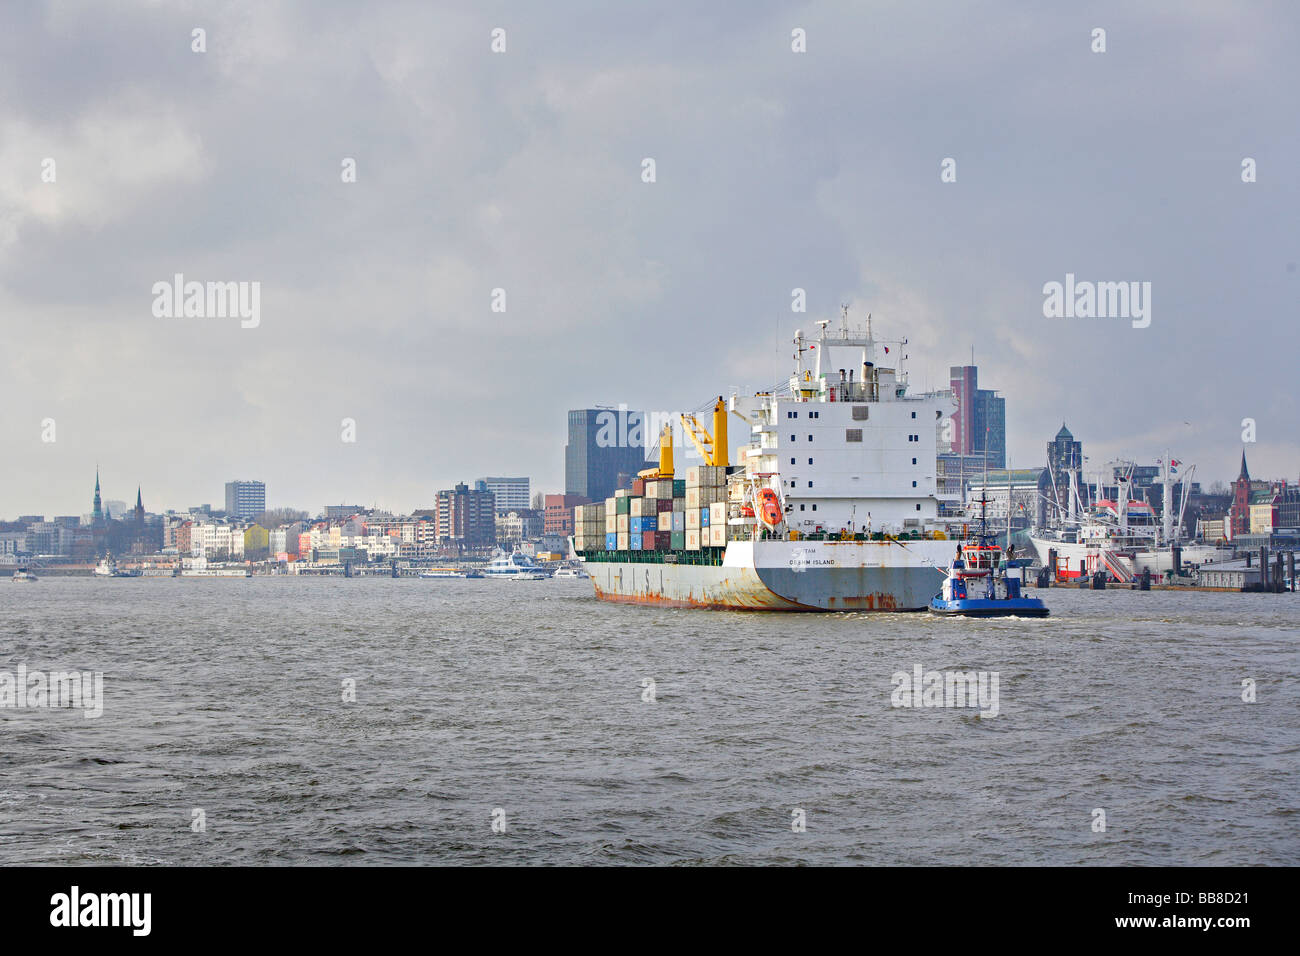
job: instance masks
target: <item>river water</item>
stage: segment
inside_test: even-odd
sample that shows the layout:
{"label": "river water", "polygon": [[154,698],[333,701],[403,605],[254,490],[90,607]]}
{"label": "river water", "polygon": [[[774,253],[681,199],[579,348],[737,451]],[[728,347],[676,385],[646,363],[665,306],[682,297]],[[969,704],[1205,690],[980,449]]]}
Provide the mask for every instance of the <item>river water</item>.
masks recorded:
{"label": "river water", "polygon": [[[922,615],[807,615],[658,609],[596,602],[588,581],[537,581],[260,578],[227,580],[46,578],[34,584],[0,583],[0,672],[79,670],[103,672],[103,716],[68,709],[0,707],[0,863],[59,864],[1300,864],[1300,596],[1042,591],[1054,615],[1046,620],[958,621]],[[894,707],[894,674],[922,671],[984,671],[999,678],[996,717],[975,707]],[[1243,680],[1254,681],[1255,702],[1243,702]]]}

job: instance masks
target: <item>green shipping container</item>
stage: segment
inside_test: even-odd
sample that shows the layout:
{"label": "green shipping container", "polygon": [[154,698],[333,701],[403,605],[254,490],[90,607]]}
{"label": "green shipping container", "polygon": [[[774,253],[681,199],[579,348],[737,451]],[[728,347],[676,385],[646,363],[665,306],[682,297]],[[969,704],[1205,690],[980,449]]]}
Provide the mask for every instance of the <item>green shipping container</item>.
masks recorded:
{"label": "green shipping container", "polygon": [[685,550],[685,530],[681,531],[673,531],[671,534],[671,549],[676,550]]}
{"label": "green shipping container", "polygon": [[672,485],[674,498],[680,498],[685,496],[685,492],[686,484],[685,479],[674,479]]}
{"label": "green shipping container", "polygon": [[630,506],[630,498],[626,496],[616,499],[616,514],[628,514]]}

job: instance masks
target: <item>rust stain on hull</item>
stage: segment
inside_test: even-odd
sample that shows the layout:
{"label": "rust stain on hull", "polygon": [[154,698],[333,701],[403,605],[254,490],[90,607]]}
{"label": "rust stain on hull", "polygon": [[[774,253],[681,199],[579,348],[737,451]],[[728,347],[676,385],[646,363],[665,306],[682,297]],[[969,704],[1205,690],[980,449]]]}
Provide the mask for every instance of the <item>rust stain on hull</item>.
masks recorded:
{"label": "rust stain on hull", "polygon": [[661,593],[637,592],[627,593],[606,591],[595,583],[595,594],[598,599],[609,602],[669,608],[688,608],[712,610],[780,610],[825,613],[829,611],[862,611],[908,613],[917,613],[924,608],[899,607],[893,594],[877,594],[846,598],[829,597],[827,607],[812,606],[788,600],[770,592],[770,600],[744,604],[713,601],[686,596],[682,597],[669,597]]}

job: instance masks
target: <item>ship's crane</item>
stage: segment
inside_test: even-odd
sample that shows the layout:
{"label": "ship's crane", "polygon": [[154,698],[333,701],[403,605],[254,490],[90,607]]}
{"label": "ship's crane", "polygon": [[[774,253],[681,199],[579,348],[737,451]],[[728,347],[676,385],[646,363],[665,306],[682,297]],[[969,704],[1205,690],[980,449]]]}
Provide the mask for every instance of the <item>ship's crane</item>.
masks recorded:
{"label": "ship's crane", "polygon": [[694,414],[682,414],[681,419],[684,429],[707,465],[726,467],[728,463],[727,412],[725,400],[719,395],[713,410],[713,430],[712,435],[700,424]]}
{"label": "ship's crane", "polygon": [[638,478],[645,479],[672,479],[674,475],[672,424],[669,422],[664,425],[660,434],[659,447],[659,466],[655,468],[644,469],[638,472]]}

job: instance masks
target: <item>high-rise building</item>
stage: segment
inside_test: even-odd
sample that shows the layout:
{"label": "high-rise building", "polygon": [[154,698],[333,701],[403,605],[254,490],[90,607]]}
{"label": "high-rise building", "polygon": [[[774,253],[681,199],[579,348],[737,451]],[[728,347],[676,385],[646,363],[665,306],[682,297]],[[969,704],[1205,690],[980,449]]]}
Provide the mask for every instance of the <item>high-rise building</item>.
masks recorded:
{"label": "high-rise building", "polygon": [[440,546],[464,550],[490,547],[495,543],[496,537],[494,495],[488,491],[469,488],[465,483],[459,483],[453,489],[439,491],[437,498],[437,539]]}
{"label": "high-rise building", "polygon": [[[1070,471],[1080,472],[1083,464],[1082,446],[1080,442],[1076,441],[1064,423],[1053,440],[1047,444],[1047,463],[1050,485],[1059,509],[1069,511]],[[1076,481],[1080,480],[1080,476],[1076,474]]]}
{"label": "high-rise building", "polygon": [[235,480],[225,483],[225,511],[229,516],[240,519],[250,519],[265,511],[265,484],[260,481]]}
{"label": "high-rise building", "polygon": [[495,500],[495,507],[498,514],[529,509],[531,504],[530,481],[529,477],[487,477],[476,480],[475,485],[476,490],[485,490],[493,493]]}
{"label": "high-rise building", "polygon": [[582,496],[589,501],[602,500],[611,496],[624,482],[629,481],[640,471],[652,465],[647,460],[647,447],[655,443],[657,436],[645,436],[645,413],[620,407],[619,409],[583,409],[568,411],[568,439],[565,450],[565,494]]}
{"label": "high-rise building", "polygon": [[989,468],[1006,468],[1006,438],[1005,399],[992,390],[978,389],[978,367],[972,366],[950,367],[950,386],[959,406],[953,418],[952,454],[969,456],[976,455],[986,459]]}

